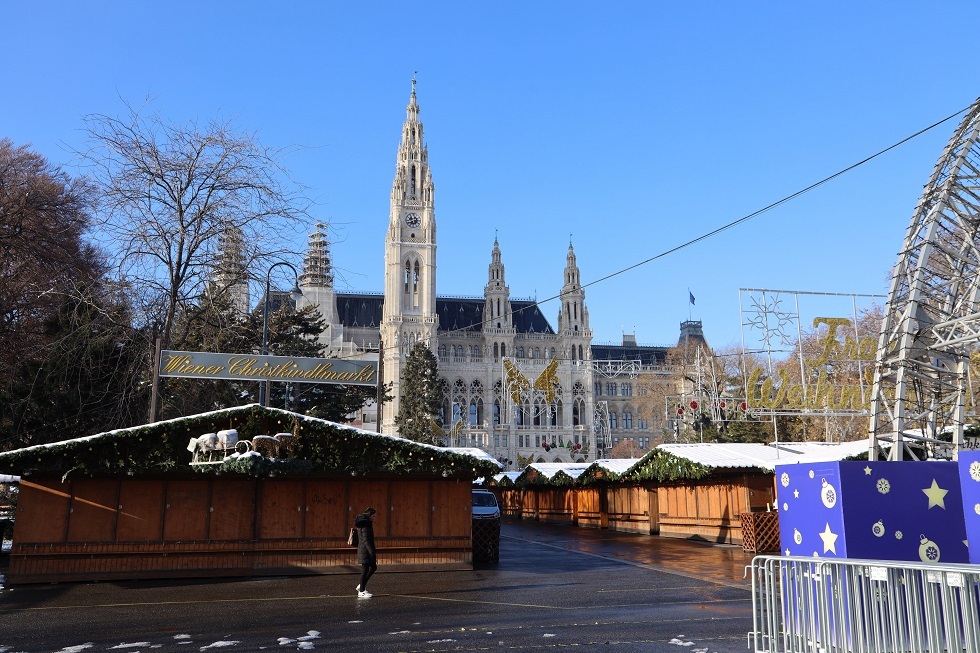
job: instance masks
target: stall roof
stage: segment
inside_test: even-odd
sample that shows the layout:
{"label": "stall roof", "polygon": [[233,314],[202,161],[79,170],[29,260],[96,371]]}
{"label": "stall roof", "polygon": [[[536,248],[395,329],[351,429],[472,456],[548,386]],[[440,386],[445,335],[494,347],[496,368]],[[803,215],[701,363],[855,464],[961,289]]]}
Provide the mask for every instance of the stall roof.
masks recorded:
{"label": "stall roof", "polygon": [[502,468],[503,464],[484,450],[474,447],[441,447],[440,449],[451,453],[470,456],[478,459],[482,459],[493,463]]}
{"label": "stall roof", "polygon": [[574,479],[578,478],[590,465],[590,463],[531,463],[528,468],[533,469],[546,478],[550,479],[557,473],[562,472]]}
{"label": "stall roof", "polygon": [[592,464],[601,468],[618,475],[622,475],[640,460],[639,458],[626,458],[622,459],[598,459]]}
{"label": "stall roof", "polygon": [[271,473],[304,473],[310,471],[341,471],[355,473],[407,473],[418,472],[454,474],[472,471],[475,475],[495,473],[501,465],[487,457],[455,452],[442,448],[331,422],[280,409],[250,404],[123,429],[0,453],[0,473],[57,473],[65,478],[74,472],[82,475],[159,472],[190,470],[192,448],[187,439],[229,428],[239,429],[239,440],[249,440],[261,434],[295,430],[297,455],[279,459],[267,458],[251,452],[237,459],[233,454],[211,469],[260,475]]}
{"label": "stall roof", "polygon": [[844,460],[867,452],[868,448],[867,440],[835,444],[831,443],[799,443],[793,442],[768,445],[757,443],[715,443],[663,444],[657,447],[679,457],[711,468],[756,468],[770,472],[774,470],[776,465]]}

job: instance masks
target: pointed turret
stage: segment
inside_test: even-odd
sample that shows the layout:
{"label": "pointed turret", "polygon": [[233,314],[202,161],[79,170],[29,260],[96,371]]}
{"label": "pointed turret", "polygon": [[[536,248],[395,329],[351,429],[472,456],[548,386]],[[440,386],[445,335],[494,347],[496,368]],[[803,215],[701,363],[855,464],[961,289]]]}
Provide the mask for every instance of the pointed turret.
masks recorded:
{"label": "pointed turret", "polygon": [[219,238],[219,247],[218,265],[214,276],[211,294],[215,299],[219,298],[235,312],[242,315],[247,314],[250,310],[250,298],[243,232],[235,226],[226,226]]}
{"label": "pointed turret", "polygon": [[298,311],[308,306],[314,306],[325,320],[325,327],[319,338],[320,342],[328,348],[328,353],[338,353],[344,349],[343,340],[343,327],[339,320],[337,309],[329,241],[326,224],[316,223],[314,232],[309,234],[307,252],[304,258],[303,270],[299,277],[299,284],[302,294],[297,303]]}
{"label": "pointed turret", "polygon": [[488,281],[485,287],[485,302],[483,316],[484,351],[495,359],[512,351],[516,329],[513,318],[513,311],[509,295],[509,288],[505,279],[505,272],[499,243],[495,237],[488,273]]}
{"label": "pointed turret", "polygon": [[561,291],[561,305],[558,318],[558,332],[565,345],[568,356],[571,360],[588,360],[591,356],[591,344],[592,334],[589,324],[588,310],[585,304],[585,292],[581,285],[580,274],[573,246],[570,242],[566,259],[566,266],[564,272],[564,284]]}
{"label": "pointed turret", "polygon": [[383,382],[390,382],[394,399],[383,407],[382,432],[395,434],[394,418],[400,408],[401,377],[402,365],[414,343],[422,341],[435,351],[438,320],[436,309],[436,230],[434,208],[434,188],[415,89],[416,81],[412,78],[412,89],[396,157],[396,170],[391,193],[389,223],[386,239],[385,268],[385,285],[381,332],[383,348]]}

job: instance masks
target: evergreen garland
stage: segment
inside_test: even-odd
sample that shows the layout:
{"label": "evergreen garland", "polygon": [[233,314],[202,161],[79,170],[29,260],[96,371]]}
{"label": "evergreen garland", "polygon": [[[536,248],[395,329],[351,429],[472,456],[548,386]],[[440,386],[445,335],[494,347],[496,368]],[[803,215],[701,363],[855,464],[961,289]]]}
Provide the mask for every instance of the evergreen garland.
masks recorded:
{"label": "evergreen garland", "polygon": [[661,449],[653,449],[625,473],[620,476],[620,480],[631,482],[644,481],[668,482],[700,479],[710,474],[712,470],[707,466],[681,458]]}
{"label": "evergreen garland", "polygon": [[[7,452],[0,454],[0,473],[20,475],[55,474],[66,480],[74,476],[140,475],[175,472],[223,473],[257,476],[314,473],[341,473],[355,475],[382,473],[425,473],[462,478],[491,475],[500,471],[495,462],[457,453],[395,437],[370,433],[278,409],[249,405],[109,432],[83,438]],[[233,455],[216,464],[191,465],[192,455],[187,446],[190,439],[224,429],[237,429],[240,440],[250,440],[259,434],[291,433],[295,441],[282,444],[276,459],[255,455]]]}

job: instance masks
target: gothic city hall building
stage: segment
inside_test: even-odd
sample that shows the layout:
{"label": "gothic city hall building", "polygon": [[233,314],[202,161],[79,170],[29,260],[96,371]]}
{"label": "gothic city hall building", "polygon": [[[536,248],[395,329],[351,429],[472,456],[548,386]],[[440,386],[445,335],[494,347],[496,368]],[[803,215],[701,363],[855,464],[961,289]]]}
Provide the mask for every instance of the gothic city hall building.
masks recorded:
{"label": "gothic city hall building", "polygon": [[[639,346],[632,335],[624,336],[622,345],[594,345],[587,304],[575,251],[570,243],[561,275],[555,270],[555,286],[561,289],[556,321],[551,323],[534,300],[512,297],[506,277],[503,253],[497,238],[488,248],[487,276],[481,297],[440,297],[437,292],[437,221],[434,184],[414,82],[398,147],[385,244],[384,293],[338,292],[334,289],[328,238],[322,225],[311,235],[300,280],[302,295],[297,307],[316,305],[327,325],[321,336],[327,356],[379,360],[382,383],[390,383],[393,400],[380,407],[366,406],[354,424],[394,436],[403,385],[402,374],[410,351],[417,342],[425,343],[437,357],[440,374],[448,384],[442,408],[446,445],[481,447],[513,471],[531,462],[589,462],[608,453],[617,443],[630,439],[642,450],[658,443],[665,423],[663,409],[643,408],[637,395],[639,375],[665,371],[666,346]],[[703,339],[700,321],[682,323],[681,338]]]}

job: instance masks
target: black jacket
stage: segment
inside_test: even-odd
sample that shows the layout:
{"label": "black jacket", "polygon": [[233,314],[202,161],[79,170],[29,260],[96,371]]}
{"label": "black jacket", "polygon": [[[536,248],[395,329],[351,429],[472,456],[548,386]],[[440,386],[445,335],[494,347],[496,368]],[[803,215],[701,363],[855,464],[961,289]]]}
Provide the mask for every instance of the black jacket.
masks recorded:
{"label": "black jacket", "polygon": [[355,519],[354,526],[358,532],[357,564],[376,564],[376,553],[372,520],[365,514],[359,514]]}

